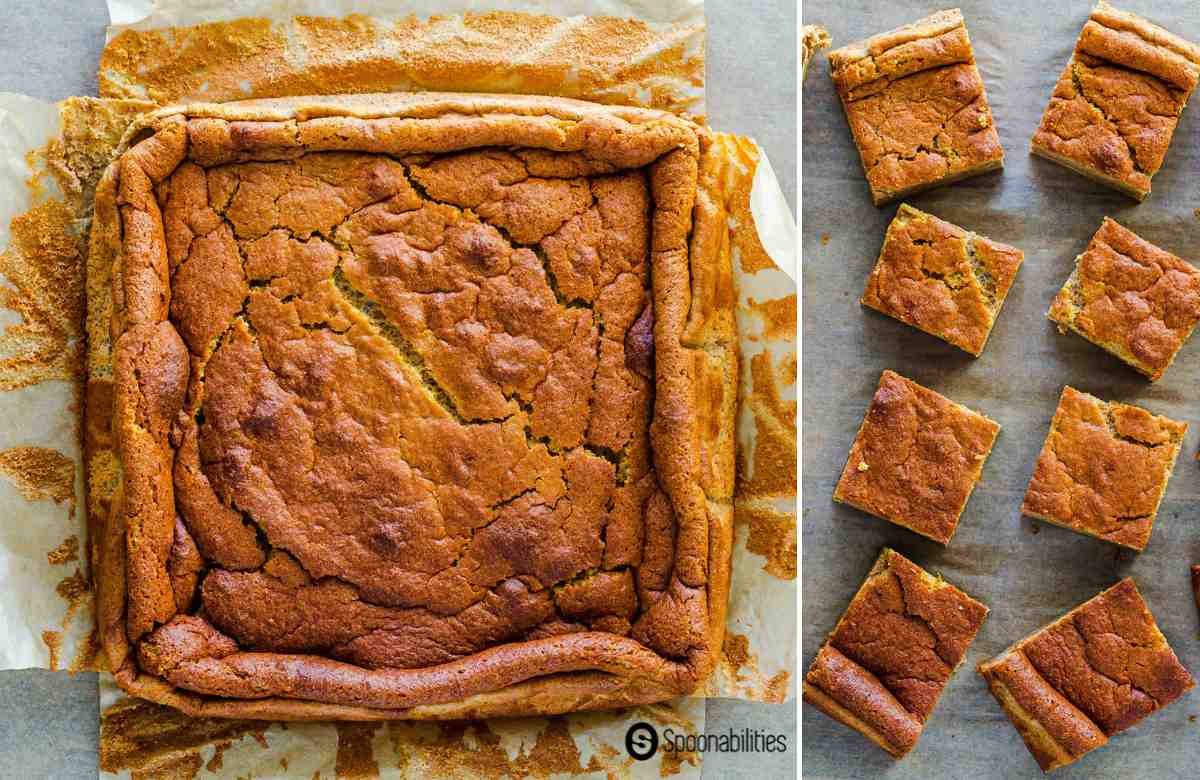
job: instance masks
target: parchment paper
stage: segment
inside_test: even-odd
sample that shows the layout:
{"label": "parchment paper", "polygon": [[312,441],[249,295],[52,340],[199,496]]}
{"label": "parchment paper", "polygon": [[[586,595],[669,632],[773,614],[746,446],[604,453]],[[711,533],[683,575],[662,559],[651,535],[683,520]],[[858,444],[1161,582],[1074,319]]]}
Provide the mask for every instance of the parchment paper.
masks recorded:
{"label": "parchment paper", "polygon": [[[20,95],[0,93],[0,329],[0,518],[0,581],[5,585],[0,600],[0,628],[6,640],[0,644],[0,668],[66,667],[82,652],[93,625],[87,582],[79,421],[81,330],[52,297],[55,281],[46,274],[48,254],[36,235],[64,225],[62,196],[37,161],[26,159],[26,152],[44,146],[60,129],[57,106]],[[73,244],[74,238],[61,232],[47,238]]]}
{"label": "parchment paper", "polygon": [[[746,643],[725,659],[707,694],[778,701],[792,694],[795,681],[788,675],[794,665],[794,630],[789,629],[795,595],[794,578],[769,571],[763,560],[776,561],[780,551],[755,549],[752,528],[742,527],[738,532],[730,621],[731,630]],[[671,715],[669,710],[584,716],[566,719],[585,768],[602,773],[616,769],[620,776],[639,776],[643,773],[677,772],[686,777],[699,774],[699,756],[670,761],[661,768],[657,760],[630,767],[627,755],[609,755],[611,747],[621,745],[630,718],[664,724],[679,716],[678,724],[691,733],[703,732],[703,701],[695,699],[673,703],[679,714]],[[768,163],[754,144],[746,142],[746,154],[734,176],[747,179],[727,202],[731,230],[749,232],[757,221],[763,247],[747,249],[746,259],[769,253],[786,269],[794,268],[795,248],[794,223]],[[55,108],[49,104],[32,103],[8,114],[17,117],[45,117],[44,126],[31,135],[22,120],[4,138],[12,139],[10,153],[4,156],[7,176],[0,177],[13,194],[28,190],[29,169],[18,162],[28,150],[36,148],[53,131]],[[773,298],[794,301],[794,287],[782,272],[757,266],[744,274],[743,289],[752,292],[757,303]],[[27,634],[34,638],[46,623],[57,626],[46,613],[55,612],[36,603],[22,602],[23,592],[14,588],[0,603],[16,602],[6,621],[25,621]],[[510,761],[522,761],[522,742],[532,752],[549,725],[544,721],[513,725],[500,731]],[[233,776],[250,771],[262,777],[262,760],[276,760],[277,750],[263,751],[248,747],[248,759],[214,761],[210,776]],[[75,409],[58,401],[50,413],[39,415],[57,426],[68,425],[72,443],[77,441]],[[47,650],[30,640],[24,656],[7,661],[7,669],[48,665]],[[779,353],[778,338],[765,338],[760,325],[743,349],[748,355],[766,349]],[[285,759],[290,750],[312,750],[314,737],[306,732],[304,739],[294,745],[286,735],[272,741]],[[81,617],[72,633],[82,640],[90,634],[90,607],[73,612]],[[55,564],[41,554],[29,556],[38,575],[43,580]],[[791,381],[784,381],[780,399],[794,405],[794,360],[790,361]],[[12,505],[13,518],[38,517],[28,501]],[[83,540],[83,513],[67,514],[68,530],[75,530]],[[794,558],[794,516],[787,501],[777,507],[790,525]],[[409,752],[421,743],[419,733],[403,743]],[[39,593],[53,593],[56,582],[38,583]],[[783,355],[794,350],[794,340],[785,332]],[[344,735],[332,725],[324,728],[334,730],[334,744],[342,745]],[[54,602],[60,621],[63,608],[61,599]],[[597,766],[588,766],[593,753],[599,756]],[[5,409],[9,397],[0,397],[0,409]],[[74,498],[83,505],[78,483]],[[78,449],[69,452],[78,466]],[[69,643],[61,655],[75,651]],[[18,198],[7,201],[18,205],[25,202]],[[752,445],[754,435],[742,434]],[[21,551],[14,544],[6,553]],[[102,685],[112,686],[108,678],[102,678]],[[16,428],[28,425],[22,417]],[[12,577],[5,580],[15,584],[19,579]],[[486,771],[470,773],[486,777]]]}
{"label": "parchment paper", "polygon": [[[802,672],[860,584],[883,545],[889,545],[989,605],[991,612],[910,755],[898,763],[858,734],[804,705],[802,765],[806,776],[825,778],[1031,778],[1041,776],[1036,764],[973,667],[1127,575],[1133,576],[1170,644],[1192,674],[1200,674],[1199,620],[1188,584],[1189,564],[1200,561],[1200,469],[1194,459],[1200,437],[1200,340],[1192,338],[1160,382],[1153,384],[1077,335],[1059,335],[1044,313],[1105,214],[1194,264],[1200,264],[1200,110],[1195,99],[1185,112],[1150,197],[1141,205],[1049,162],[1029,157],[1029,141],[1092,5],[1085,0],[1060,3],[1020,0],[1002,4],[964,1],[961,5],[1006,155],[1005,170],[911,198],[915,207],[1025,251],[1026,258],[981,358],[977,359],[857,303],[897,205],[872,207],[858,158],[822,52],[811,69],[803,91],[803,257]],[[1192,423],[1146,550],[1138,556],[1085,536],[1020,516],[1019,506],[1064,383],[1109,399],[1127,402]],[[832,492],[882,369],[891,368],[1002,423],[1002,431],[951,543],[946,548],[831,500]],[[1200,694],[1193,692],[1052,777],[1067,778],[1195,777],[1200,760]],[[808,0],[804,22],[826,25],[836,47],[927,15],[936,7],[910,0],[882,4],[865,0]],[[1118,6],[1147,16],[1192,41],[1200,40],[1200,6],[1193,0],[1127,0]]]}

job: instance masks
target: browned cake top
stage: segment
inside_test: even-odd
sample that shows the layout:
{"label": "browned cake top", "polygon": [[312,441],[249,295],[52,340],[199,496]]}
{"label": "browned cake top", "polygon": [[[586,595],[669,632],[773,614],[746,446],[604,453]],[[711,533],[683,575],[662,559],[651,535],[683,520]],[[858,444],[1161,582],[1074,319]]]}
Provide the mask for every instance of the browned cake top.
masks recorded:
{"label": "browned cake top", "polygon": [[1153,380],[1160,378],[1200,319],[1200,270],[1170,253],[1151,244],[1109,218],[1105,218],[1084,252],[1077,258],[1075,270],[1055,299],[1048,313],[1049,318],[1113,353]]}
{"label": "browned cake top", "polygon": [[[647,700],[696,686],[707,664],[708,511],[699,478],[689,376],[700,367],[680,348],[688,267],[678,220],[690,214],[688,126],[668,119],[642,144],[586,136],[581,150],[557,153],[516,143],[545,119],[490,118],[480,111],[486,138],[504,121],[514,125],[511,148],[471,142],[469,110],[376,154],[377,130],[356,119],[311,122],[328,142],[277,151],[303,134],[284,127],[170,118],[121,162],[118,197],[123,225],[123,256],[115,282],[115,426],[123,464],[127,599],[123,626],[142,671],[193,692],[243,699],[274,696],[391,709],[459,701],[543,674],[593,669],[645,678],[614,693],[614,701]],[[571,694],[554,703],[534,701],[516,711],[560,711],[590,704]],[[414,153],[413,146],[449,147],[464,142],[465,150]],[[433,677],[398,674],[436,668]]]}
{"label": "browned cake top", "polygon": [[[183,455],[177,459],[177,496],[186,521],[210,559],[251,556],[258,537],[220,533],[239,510],[312,577],[341,579],[374,604],[452,614],[480,601],[493,587],[526,594],[517,577],[532,577],[539,592],[499,610],[507,635],[529,629],[553,615],[550,587],[602,565],[602,532],[618,489],[630,494],[649,472],[646,438],[651,399],[648,285],[648,195],[641,171],[590,180],[532,178],[521,159],[508,152],[480,151],[404,164],[378,155],[312,154],[293,161],[178,168],[160,190],[173,278],[172,318],[192,355],[189,409],[182,423]],[[314,650],[344,643],[344,637],[322,637],[321,624],[298,620],[299,636],[277,629],[253,642],[267,601],[265,576],[217,571],[205,580],[201,603],[218,626],[256,649]],[[438,644],[396,627],[397,641],[441,654]],[[610,608],[631,618],[632,577],[617,578],[630,591]],[[337,593],[340,583],[327,579],[310,593]],[[574,589],[586,593],[597,585],[587,576]],[[609,558],[629,560],[630,550],[611,550]]]}
{"label": "browned cake top", "polygon": [[984,621],[989,609],[958,589],[932,576],[893,550],[885,549],[834,629],[804,680],[819,691],[806,691],[808,698],[828,696],[882,736],[888,751],[901,756],[913,746],[946,685]]}
{"label": "browned cake top", "polygon": [[1014,718],[1040,765],[1047,770],[1069,762],[1106,741],[1106,737],[1125,730],[1149,714],[1173,702],[1195,684],[1165,640],[1132,579],[1126,578],[1040,631],[1017,643],[1005,654],[980,665],[980,671]]}
{"label": "browned cake top", "polygon": [[920,188],[1000,164],[1003,154],[961,12],[954,8],[829,53],[831,75],[840,94],[876,205]]}
{"label": "browned cake top", "polygon": [[976,356],[982,352],[996,318],[1024,258],[1022,250],[977,235],[902,203],[888,228],[878,262],[869,277],[861,300],[863,304],[942,339]]}
{"label": "browned cake top", "polygon": [[1059,79],[1033,141],[1034,149],[1043,149],[1070,165],[1092,172],[1141,199],[1149,192],[1151,178],[1161,167],[1180,116],[1200,75],[1200,48],[1131,13],[1120,11],[1102,2],[1094,8],[1079,37],[1073,55]]}
{"label": "browned cake top", "polygon": [[1021,508],[1026,514],[1135,549],[1143,549],[1149,539],[1155,516],[1188,425],[1153,414],[1142,408],[1114,402],[1106,402],[1067,386],[1063,391]]}
{"label": "browned cake top", "polygon": [[999,424],[887,369],[882,375],[834,493],[834,498],[945,544],[949,542],[999,431]]}

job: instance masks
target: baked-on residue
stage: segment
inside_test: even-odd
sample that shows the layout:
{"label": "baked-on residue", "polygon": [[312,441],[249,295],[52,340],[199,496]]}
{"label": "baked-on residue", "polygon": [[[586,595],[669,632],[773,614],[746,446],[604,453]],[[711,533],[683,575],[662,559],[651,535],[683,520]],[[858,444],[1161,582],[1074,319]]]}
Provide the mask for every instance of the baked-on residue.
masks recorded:
{"label": "baked-on residue", "polygon": [[1100,0],[1085,24],[1069,62],[1060,77],[1031,144],[1033,152],[1142,201],[1150,193],[1152,176],[1160,169],[1183,110],[1200,77],[1200,48],[1193,44],[1132,13],[1121,11]]}
{"label": "baked-on residue", "polygon": [[1060,331],[1070,330],[1108,351],[1154,381],[1158,380],[1170,365],[1200,319],[1200,271],[1190,264],[1146,241],[1109,218],[1105,218],[1084,252],[1076,258],[1076,267],[1048,310],[1047,317],[1058,324]]}
{"label": "baked-on residue", "polygon": [[999,424],[891,371],[884,370],[833,495],[835,499],[947,545],[999,432]]}
{"label": "baked-on residue", "polygon": [[833,81],[841,99],[860,156],[874,202],[877,206],[919,191],[997,169],[1003,166],[1003,154],[961,11],[954,9],[939,12],[903,27],[839,48],[828,55]]}
{"label": "baked-on residue", "polygon": [[[711,669],[723,629],[732,475],[713,472],[732,460],[732,315],[690,276],[688,245],[707,135],[672,115],[553,99],[430,95],[246,102],[160,111],[142,123],[148,135],[117,159],[98,193],[98,242],[114,253],[114,432],[124,474],[102,554],[101,623],[111,666],[126,691],[197,714],[294,718],[448,717],[569,711],[657,700],[695,689]],[[696,235],[708,235],[706,204],[696,204]],[[729,271],[698,267],[694,273],[708,281]]]}
{"label": "baked-on residue", "polygon": [[1145,548],[1188,424],[1157,416],[1139,407],[1106,401],[1065,386],[1021,507],[1024,514],[1137,550]]}
{"label": "baked-on residue", "polygon": [[988,608],[938,577],[934,577],[891,549],[885,548],[808,670],[803,687],[804,700],[871,739],[895,757],[902,757],[915,745],[946,684],[960,663],[988,613]]}
{"label": "baked-on residue", "polygon": [[986,238],[918,210],[903,203],[888,228],[878,261],[868,279],[861,303],[939,338],[976,356],[980,355],[1024,257],[1022,250]]}
{"label": "baked-on residue", "polygon": [[978,670],[1044,772],[1072,763],[1087,752],[1105,744],[1109,738],[1179,698],[1195,684],[1170,648],[1131,578],[1126,578],[1078,607],[1050,625],[1013,645],[1003,654],[978,665]]}

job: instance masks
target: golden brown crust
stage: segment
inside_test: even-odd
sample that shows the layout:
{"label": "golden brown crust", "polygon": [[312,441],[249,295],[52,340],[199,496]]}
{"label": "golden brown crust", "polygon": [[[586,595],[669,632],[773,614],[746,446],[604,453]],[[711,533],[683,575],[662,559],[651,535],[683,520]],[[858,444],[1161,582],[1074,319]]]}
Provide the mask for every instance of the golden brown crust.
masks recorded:
{"label": "golden brown crust", "polygon": [[1024,257],[1022,250],[977,235],[902,203],[888,228],[878,262],[869,277],[860,303],[933,335],[976,356],[980,355]]}
{"label": "golden brown crust", "polygon": [[[109,662],[126,691],[198,714],[293,718],[452,717],[563,712],[655,701],[695,689],[708,674],[723,633],[730,547],[734,381],[737,374],[728,274],[704,248],[711,215],[704,205],[704,172],[714,167],[707,132],[667,114],[548,98],[453,95],[370,95],[193,106],[159,111],[129,130],[132,145],[106,175],[98,195],[96,257],[112,257],[116,441],[125,474],[106,533],[99,612]],[[300,487],[319,475],[329,491],[345,461],[311,462],[341,438],[355,450],[363,489],[403,500],[394,483],[371,483],[371,470],[388,459],[343,422],[321,421],[336,386],[352,409],[374,409],[372,372],[380,360],[401,362],[387,394],[408,404],[398,448],[421,475],[446,475],[437,500],[457,523],[485,512],[431,588],[386,561],[438,562],[445,550],[412,537],[405,514],[343,494],[324,511]],[[402,264],[436,229],[439,260],[420,276],[442,306],[451,280],[428,277],[437,268],[477,269],[478,319],[532,329],[502,361],[505,394],[488,408],[487,386],[461,372],[472,352],[448,360],[410,324],[414,299],[395,297]],[[573,381],[550,360],[545,389],[521,376],[521,354],[562,330],[567,357],[577,343],[599,349],[582,316],[594,305],[618,360],[601,350],[591,373],[625,377],[592,406],[591,426],[576,429]],[[653,411],[647,435],[621,438],[622,418],[599,416],[637,387],[652,364]],[[523,434],[537,439],[509,481],[536,477],[536,485],[503,487],[484,507],[470,496],[495,480],[478,469],[510,468],[496,445]],[[353,507],[359,519],[390,512],[393,520],[329,546],[312,533],[338,533],[338,502]],[[644,542],[615,532],[616,556],[605,553],[603,527],[612,510],[635,523],[638,501],[648,501]],[[371,360],[343,377],[337,359],[303,351],[312,341]],[[562,283],[547,302],[533,303],[546,272],[527,244],[541,243],[547,267]],[[637,262],[613,274],[588,262],[593,233],[604,262]],[[520,640],[555,613],[567,615],[567,629]],[[332,426],[307,449],[295,449],[305,425]],[[210,568],[197,594],[193,551],[199,551]],[[413,378],[444,383],[444,391],[406,391]],[[653,318],[645,313],[639,277],[650,282]],[[398,351],[377,334],[388,331],[412,344]],[[202,617],[175,613],[196,596]],[[452,465],[449,453],[490,447]],[[255,520],[273,550],[264,560]],[[298,501],[307,501],[306,521],[293,521]],[[587,364],[587,355],[563,362],[563,371]],[[448,314],[426,305],[423,323]],[[542,534],[563,522],[561,542]],[[469,440],[453,431],[477,425]],[[534,527],[521,518],[543,512]]]}
{"label": "golden brown crust", "polygon": [[833,51],[828,55],[833,79],[843,105],[860,156],[874,203],[878,206],[907,195],[1002,167],[1003,154],[961,12],[954,8],[934,14],[916,22]]}
{"label": "golden brown crust", "polygon": [[947,682],[960,664],[989,611],[987,607],[885,547],[865,581],[821,649],[805,677],[804,699],[829,715],[865,734],[895,757],[902,757],[915,745]]}
{"label": "golden brown crust", "polygon": [[834,494],[835,499],[947,545],[999,432],[999,424],[891,371],[885,370],[867,411]]}
{"label": "golden brown crust", "polygon": [[1143,550],[1149,539],[1155,517],[1189,424],[1154,415],[1138,407],[1105,401],[1065,386],[1021,507],[1024,514],[1136,550]]}
{"label": "golden brown crust", "polygon": [[1071,330],[1120,358],[1153,381],[1158,380],[1170,365],[1200,319],[1200,271],[1190,264],[1142,239],[1132,232],[1106,217],[1083,254],[1077,257],[1074,271],[1051,305],[1047,317],[1058,324],[1061,331]]}
{"label": "golden brown crust", "polygon": [[1131,578],[1126,578],[1041,630],[1015,644],[1002,655],[980,664],[978,669],[1045,772],[1072,762],[1087,752],[1106,743],[1108,739],[1180,697],[1195,684],[1165,640]]}
{"label": "golden brown crust", "polygon": [[704,77],[704,22],[668,25],[600,16],[563,18],[525,13],[485,12],[419,18],[412,14],[389,20],[354,14],[339,18],[301,17],[277,21],[261,18],[246,18],[181,28],[121,30],[103,49],[98,75],[100,96],[149,99],[161,105],[350,92],[436,92],[552,94],[610,104],[637,105],[676,112],[701,113]]}
{"label": "golden brown crust", "polygon": [[1084,26],[1070,61],[1061,75],[1032,143],[1033,152],[1142,201],[1151,191],[1151,179],[1161,167],[1180,116],[1200,76],[1200,48],[1131,13],[1119,11],[1101,0]]}

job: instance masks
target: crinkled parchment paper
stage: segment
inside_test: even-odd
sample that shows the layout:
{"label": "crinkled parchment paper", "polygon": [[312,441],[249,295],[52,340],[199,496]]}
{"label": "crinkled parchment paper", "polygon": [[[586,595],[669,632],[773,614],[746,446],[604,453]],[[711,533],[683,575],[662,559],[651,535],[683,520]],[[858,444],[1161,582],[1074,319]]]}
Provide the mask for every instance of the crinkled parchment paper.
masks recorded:
{"label": "crinkled parchment paper", "polygon": [[[795,286],[790,277],[797,256],[794,221],[766,160],[754,142],[719,134],[716,143],[725,161],[710,189],[730,228],[724,251],[731,251],[740,294],[738,320],[742,332],[742,401],[738,430],[741,457],[728,631],[723,656],[705,695],[781,701],[793,694],[795,574]],[[128,700],[102,675],[102,767],[118,775],[177,767],[209,777],[346,775],[496,777],[508,774],[651,776],[699,776],[700,756],[663,753],[647,762],[633,762],[623,747],[628,725],[639,720],[687,733],[704,733],[703,698],[614,713],[448,725],[271,724],[182,721],[173,712]],[[38,403],[51,405],[35,417],[62,432],[45,447],[62,453],[74,486],[60,501],[17,493],[11,514],[15,526],[49,511],[58,524],[37,520],[38,529],[53,532],[34,554],[17,554],[31,544],[28,533],[0,550],[0,561],[16,560],[28,570],[27,587],[8,591],[14,598],[0,597],[0,613],[29,637],[7,648],[13,657],[0,657],[0,668],[51,666],[47,641],[58,646],[57,667],[90,668],[94,656],[84,514],[78,407],[83,392],[78,321],[74,321],[75,360],[57,381],[63,386],[53,404],[49,392],[37,392]],[[68,150],[90,149],[93,157],[116,142],[122,114],[146,106],[138,101],[88,100],[84,112],[13,96],[0,125],[0,190],[14,210],[4,221],[24,213],[58,181],[67,192],[57,199],[65,216],[49,237],[72,236],[67,259],[60,263],[73,289],[82,287],[81,237],[90,205],[90,189],[104,164],[91,159],[68,161]],[[699,80],[689,86],[693,97],[668,101],[677,110],[694,111],[703,105],[703,6],[700,2],[622,3],[607,0],[594,5],[581,1],[569,11],[627,14],[643,11],[654,25],[695,25]],[[321,10],[369,12],[376,3],[244,3],[285,15]],[[32,418],[6,386],[0,396],[0,420],[17,419],[9,428],[27,439]],[[159,4],[155,19],[195,20],[221,18],[212,5],[191,5],[188,17],[173,0]],[[76,126],[87,114],[98,118],[93,143],[71,144],[69,138],[90,130]],[[490,3],[494,7],[545,10],[545,3]],[[653,103],[654,92],[646,91],[621,101]],[[25,158],[57,175],[35,177]],[[103,403],[104,377],[87,388]],[[117,21],[131,19],[128,4],[112,10]],[[60,631],[61,639],[42,640],[42,631]],[[62,631],[68,609],[73,629]],[[46,604],[27,600],[49,594]],[[14,311],[2,324],[19,322]],[[481,4],[455,3],[468,11]],[[123,95],[152,94],[132,89]]]}

